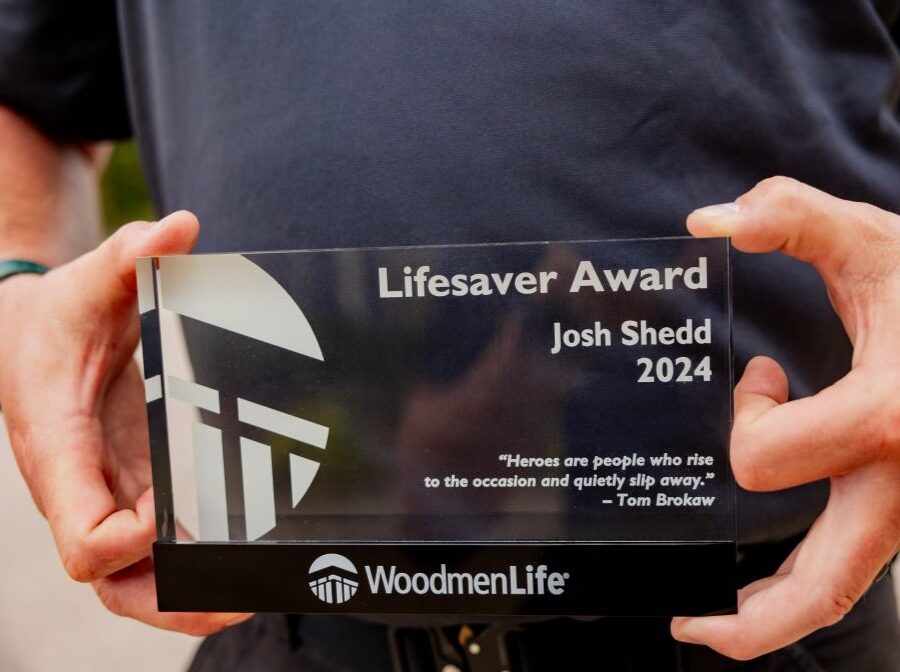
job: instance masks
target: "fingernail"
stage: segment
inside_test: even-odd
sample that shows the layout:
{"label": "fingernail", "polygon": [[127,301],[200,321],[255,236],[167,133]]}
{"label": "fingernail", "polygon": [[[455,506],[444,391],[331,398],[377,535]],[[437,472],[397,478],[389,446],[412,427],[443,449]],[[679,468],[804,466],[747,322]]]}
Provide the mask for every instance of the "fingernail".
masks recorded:
{"label": "fingernail", "polygon": [[731,202],[729,203],[725,203],[712,205],[701,208],[694,211],[694,214],[700,215],[706,217],[721,217],[735,214],[741,211],[741,207],[739,203]]}

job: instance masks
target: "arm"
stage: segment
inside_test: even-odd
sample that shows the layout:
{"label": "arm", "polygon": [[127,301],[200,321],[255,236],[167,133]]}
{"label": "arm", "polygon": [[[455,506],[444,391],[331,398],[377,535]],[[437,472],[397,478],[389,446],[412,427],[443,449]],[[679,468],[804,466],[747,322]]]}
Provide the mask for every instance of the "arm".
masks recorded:
{"label": "arm", "polygon": [[0,229],[0,258],[21,258],[37,261],[51,267],[57,266],[85,252],[100,241],[100,222],[97,180],[105,149],[102,145],[61,145],[49,139],[26,121],[8,109],[0,106]]}
{"label": "arm", "polygon": [[65,568],[73,579],[90,583],[109,610],[161,627],[196,634],[206,634],[248,618],[239,614],[161,614],[157,609],[151,550],[155,529],[143,382],[133,358],[139,335],[133,260],[137,257],[189,252],[198,234],[198,223],[191,213],[177,212],[154,224],[139,221],[125,226],[98,247],[97,179],[103,148],[56,144],[9,111],[0,110],[0,258],[26,258],[54,267],[46,276],[19,275],[0,282],[0,400],[15,457],[35,502],[48,521]]}
{"label": "arm", "polygon": [[788,380],[780,365],[764,356],[751,360],[735,390],[731,461],[737,483],[750,490],[769,491],[829,478],[831,487],[828,505],[805,538],[773,577],[765,578],[740,590],[738,615],[674,619],[672,634],[682,641],[706,644],[734,658],[749,659],[784,646],[818,629],[838,622],[856,603],[900,547],[900,231],[900,217],[867,204],[841,200],[793,180],[774,178],[761,183],[734,203],[697,210],[688,217],[688,228],[694,236],[730,236],[736,249],[752,253],[781,252],[813,265],[824,279],[830,297],[854,346],[852,369],[843,379],[813,396],[788,402]]}

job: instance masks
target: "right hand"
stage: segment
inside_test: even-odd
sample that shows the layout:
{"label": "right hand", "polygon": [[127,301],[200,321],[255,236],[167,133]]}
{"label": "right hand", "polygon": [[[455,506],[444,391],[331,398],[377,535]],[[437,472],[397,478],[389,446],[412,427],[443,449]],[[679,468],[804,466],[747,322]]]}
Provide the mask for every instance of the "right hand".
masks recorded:
{"label": "right hand", "polygon": [[200,227],[194,215],[178,211],[155,224],[140,222],[127,224],[96,249],[42,276],[20,275],[0,283],[0,399],[15,457],[37,506],[48,521],[65,569],[75,581],[90,582],[108,610],[158,627],[198,635],[209,634],[251,617],[247,614],[161,613],[157,610],[151,548],[155,532],[148,435],[142,377],[133,358],[140,334],[136,302],[135,257],[188,253],[194,245]]}

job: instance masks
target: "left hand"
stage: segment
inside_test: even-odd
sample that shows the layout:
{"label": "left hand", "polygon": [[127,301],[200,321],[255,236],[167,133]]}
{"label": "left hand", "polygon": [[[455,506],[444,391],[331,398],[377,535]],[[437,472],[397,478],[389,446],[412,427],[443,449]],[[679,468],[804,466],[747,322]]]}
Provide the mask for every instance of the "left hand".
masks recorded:
{"label": "left hand", "polygon": [[223,614],[160,612],[157,607],[155,577],[151,554],[156,535],[143,378],[133,359],[139,336],[135,258],[189,252],[197,238],[200,225],[191,213],[177,212],[153,225],[144,221],[125,225],[99,247],[41,276],[22,274],[0,284],[0,397],[14,454],[37,507],[47,518],[65,569],[74,580],[91,583],[102,603],[111,611],[162,628],[197,635],[211,634],[251,617],[247,614]]}
{"label": "left hand", "polygon": [[686,221],[691,234],[700,237],[730,236],[737,250],[754,253],[778,251],[813,265],[825,281],[833,305],[854,345],[851,371],[838,382],[811,397],[788,402],[788,381],[782,368],[770,358],[758,357],[750,362],[734,393],[735,416],[731,442],[731,463],[737,483],[748,490],[771,491],[830,477],[831,489],[827,506],[807,535],[774,575],[751,584],[739,592],[739,609],[736,615],[674,618],[672,635],[681,641],[707,645],[729,657],[746,660],[779,649],[820,628],[834,624],[847,614],[900,547],[900,217],[867,204],[843,201],[791,179],[778,177],[763,181],[734,203],[697,210]]}

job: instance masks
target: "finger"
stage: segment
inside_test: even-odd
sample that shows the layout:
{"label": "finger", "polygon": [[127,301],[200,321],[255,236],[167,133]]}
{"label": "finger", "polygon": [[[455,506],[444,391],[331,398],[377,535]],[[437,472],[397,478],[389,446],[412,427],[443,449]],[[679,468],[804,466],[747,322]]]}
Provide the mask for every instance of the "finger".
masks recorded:
{"label": "finger", "polygon": [[842,380],[813,396],[788,402],[787,378],[777,363],[767,358],[757,358],[750,363],[735,390],[735,414],[731,440],[730,459],[735,478],[744,489],[759,491],[777,490],[845,473],[877,459],[884,444],[879,438],[884,429],[878,409],[880,402],[877,394],[863,381],[860,372],[852,372]]}
{"label": "finger", "polygon": [[781,564],[776,572],[773,576],[762,578],[746,586],[738,591],[738,608],[748,599],[753,595],[774,585],[783,580],[789,575],[804,544],[804,539],[795,546],[795,547],[785,560]]}
{"label": "finger", "polygon": [[[805,538],[795,546],[795,547],[786,559],[782,563],[776,573],[776,576],[780,576],[791,572],[798,556],[804,546]],[[814,528],[817,523],[818,525],[818,520],[817,520],[810,529]]]}
{"label": "finger", "polygon": [[746,588],[737,614],[726,616],[679,618],[672,621],[672,635],[681,641],[706,645],[730,657],[745,660],[759,656],[787,645],[818,629],[836,623],[850,610],[894,552],[897,531],[891,529],[890,518],[900,512],[900,502],[891,501],[892,510],[885,511],[879,500],[882,483],[866,484],[866,493],[839,491],[846,486],[839,484],[837,495],[832,497],[826,510],[799,550],[789,574],[763,580]]}
{"label": "finger", "polygon": [[776,361],[767,357],[759,356],[752,359],[747,365],[743,375],[734,389],[734,401],[736,421],[739,416],[742,423],[750,424],[765,413],[788,401],[789,387],[787,377],[784,371]]}
{"label": "finger", "polygon": [[43,511],[48,520],[64,567],[73,579],[84,582],[93,581],[130,565],[148,554],[155,539],[155,521],[152,491],[148,490],[139,497],[132,508],[119,508],[109,486],[99,452],[84,447],[101,441],[99,423],[94,419],[80,418],[58,428],[58,432],[40,433],[35,437],[41,442],[53,442],[57,449],[33,472]]}
{"label": "finger", "polygon": [[[40,338],[22,343],[20,356],[28,361],[8,411],[8,422],[19,460],[37,502],[48,520],[65,567],[75,580],[90,581],[125,567],[148,554],[154,535],[152,498],[146,494],[130,509],[120,509],[110,488],[112,466],[104,461],[104,425],[97,413],[100,399],[120,360],[130,361],[137,336],[134,326],[136,311],[122,309],[133,305],[135,298],[134,260],[137,256],[189,251],[197,235],[197,220],[189,213],[174,213],[155,226],[140,222],[125,227],[94,251],[47,275],[49,302],[39,313],[48,319]],[[138,434],[134,441],[147,441]]]}
{"label": "finger", "polygon": [[139,257],[189,253],[195,243],[199,233],[199,223],[194,215],[186,211],[178,211],[154,223],[142,222],[133,222],[122,227],[95,250],[80,257],[64,268],[68,270],[66,281],[71,288],[69,315],[81,316],[91,313],[102,314],[119,307],[124,303],[130,305],[136,298],[135,260]]}
{"label": "finger", "polygon": [[[146,422],[135,422],[127,427],[115,423],[126,421],[128,415],[141,413],[141,398],[132,398],[130,403],[117,408],[114,421],[107,416],[110,409],[106,407],[99,417],[91,414],[69,414],[65,420],[59,421],[60,413],[31,423],[27,452],[31,457],[27,476],[42,512],[47,518],[65,568],[75,580],[89,581],[122,568],[146,556],[155,537],[155,521],[152,491],[141,477],[135,477],[103,448],[113,433],[128,433],[127,441],[136,442],[137,450],[147,451]],[[124,392],[142,398],[138,374],[132,368],[114,381],[113,386],[134,386]]]}
{"label": "finger", "polygon": [[253,614],[222,613],[160,612],[157,607],[156,589],[152,561],[145,559],[140,562],[122,571],[93,583],[94,589],[106,608],[116,615],[132,618],[141,622],[160,628],[197,636],[209,635],[252,618]]}
{"label": "finger", "polygon": [[790,178],[774,177],[761,182],[734,202],[702,208],[691,213],[687,221],[688,230],[697,237],[730,236],[737,249],[748,252],[766,252],[781,251],[791,256],[814,264],[821,270],[837,270],[864,240],[883,237],[887,220],[893,218],[890,214],[868,205],[842,200]]}

